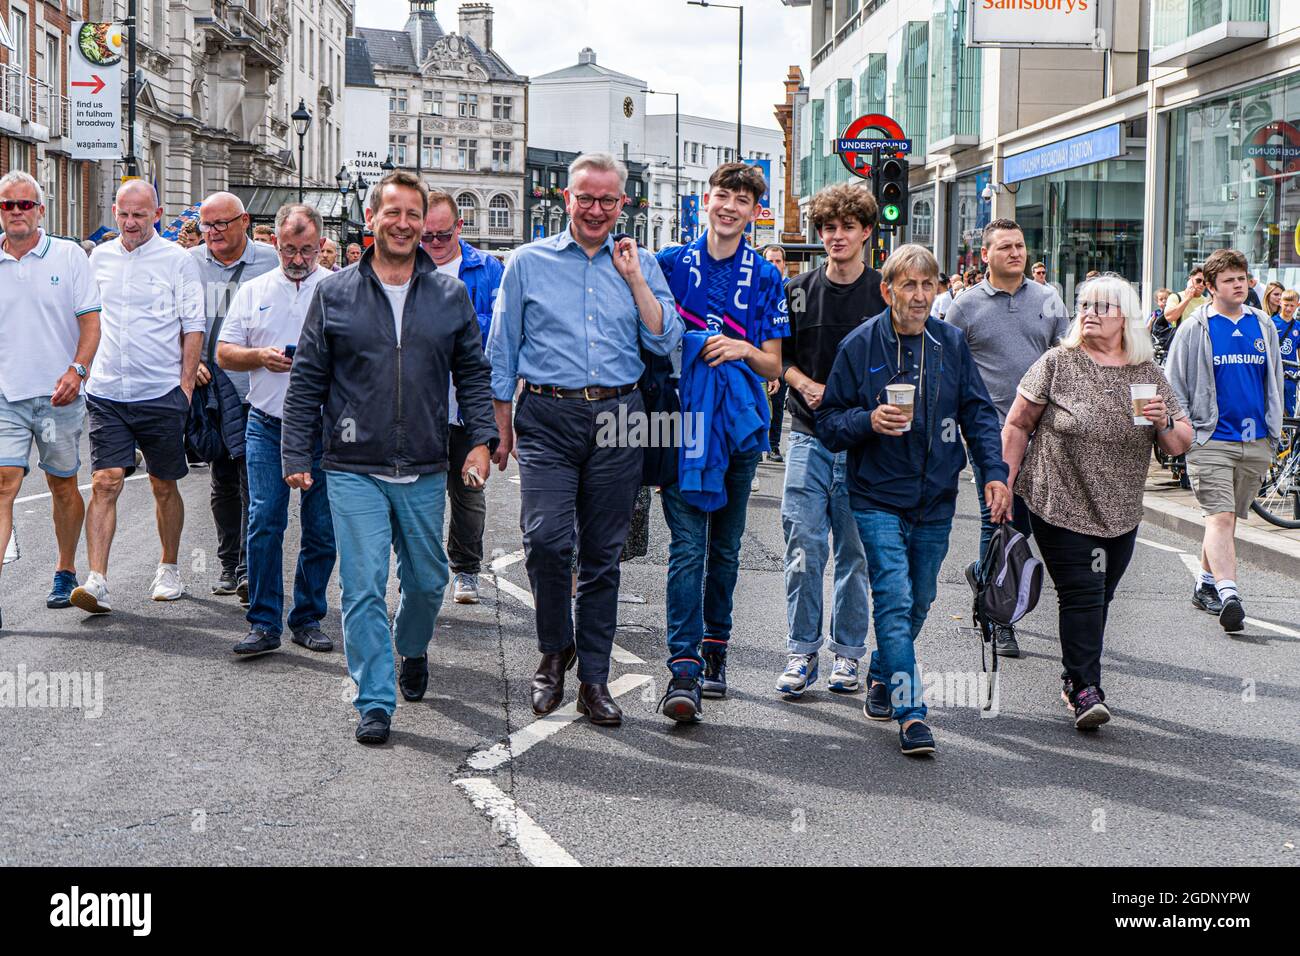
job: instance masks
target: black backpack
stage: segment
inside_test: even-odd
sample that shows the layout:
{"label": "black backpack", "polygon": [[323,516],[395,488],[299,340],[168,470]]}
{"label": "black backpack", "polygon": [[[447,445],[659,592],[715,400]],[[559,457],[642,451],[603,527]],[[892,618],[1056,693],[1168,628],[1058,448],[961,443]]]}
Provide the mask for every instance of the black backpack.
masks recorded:
{"label": "black backpack", "polygon": [[[992,672],[996,675],[998,668],[996,643],[993,639],[995,626],[1012,626],[1036,607],[1041,594],[1044,572],[1042,562],[1034,556],[1026,537],[1008,521],[996,526],[988,546],[979,563],[979,571],[971,576],[971,584],[975,592],[973,614],[975,626],[980,630],[982,642],[992,647]],[[988,673],[981,644],[982,668]],[[991,698],[985,709],[991,708]]]}

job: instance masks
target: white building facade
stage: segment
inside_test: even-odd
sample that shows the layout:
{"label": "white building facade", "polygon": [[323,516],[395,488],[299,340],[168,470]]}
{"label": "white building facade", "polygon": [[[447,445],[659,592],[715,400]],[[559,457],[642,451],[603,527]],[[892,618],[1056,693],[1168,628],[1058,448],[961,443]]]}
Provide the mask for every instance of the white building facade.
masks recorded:
{"label": "white building facade", "polygon": [[1189,267],[1217,248],[1240,247],[1260,278],[1300,284],[1300,4],[1282,0],[1101,0],[1102,29],[1095,49],[973,48],[965,43],[971,0],[784,0],[788,5],[809,7],[813,34],[808,102],[797,113],[800,206],[821,186],[852,178],[832,149],[833,140],[853,118],[878,111],[897,118],[916,145],[912,161],[910,223],[904,236],[933,248],[946,269],[978,262],[978,231],[993,217],[1014,217],[1024,226],[1032,260],[1041,258],[1068,298],[1087,270],[1115,271],[1141,284],[1147,303],[1158,286],[1182,287]]}

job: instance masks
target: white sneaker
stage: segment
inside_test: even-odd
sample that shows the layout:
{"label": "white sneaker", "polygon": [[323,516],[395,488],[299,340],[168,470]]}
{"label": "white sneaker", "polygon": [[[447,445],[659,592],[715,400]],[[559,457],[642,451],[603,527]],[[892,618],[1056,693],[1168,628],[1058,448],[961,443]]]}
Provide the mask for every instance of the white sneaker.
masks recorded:
{"label": "white sneaker", "polygon": [[478,584],[478,576],[474,574],[460,573],[455,576],[454,591],[454,602],[460,604],[478,604],[480,600]]}
{"label": "white sneaker", "polygon": [[154,578],[152,588],[152,600],[157,601],[175,601],[183,596],[183,588],[178,565],[160,564]]}
{"label": "white sneaker", "polygon": [[103,614],[111,611],[107,583],[103,576],[95,572],[90,572],[84,584],[74,589],[69,599],[72,605],[90,614]]}
{"label": "white sneaker", "polygon": [[21,556],[16,535],[16,526],[11,530],[11,536],[6,545],[2,564],[6,566],[17,561]]}
{"label": "white sneaker", "polygon": [[753,494],[761,493],[761,479],[756,475],[752,481],[751,492]]}

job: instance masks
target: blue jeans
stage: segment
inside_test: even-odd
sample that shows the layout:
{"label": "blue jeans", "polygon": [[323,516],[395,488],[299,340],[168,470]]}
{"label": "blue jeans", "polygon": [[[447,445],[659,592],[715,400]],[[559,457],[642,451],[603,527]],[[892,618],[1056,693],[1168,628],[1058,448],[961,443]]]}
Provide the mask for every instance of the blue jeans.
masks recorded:
{"label": "blue jeans", "polygon": [[[976,484],[976,491],[980,509],[981,525],[979,552],[976,557],[976,562],[981,562],[996,527],[991,520],[991,510],[987,504],[984,492],[985,480],[980,467],[976,464],[974,456],[970,454],[969,458]],[[1013,494],[1013,512],[1011,522],[1014,529],[1028,538],[1033,537],[1028,506],[1020,497]]]}
{"label": "blue jeans", "polygon": [[948,549],[952,519],[932,522],[913,522],[883,510],[854,511],[866,556],[871,588],[877,649],[872,653],[869,672],[871,683],[884,682],[890,689],[895,719],[901,724],[913,719],[923,719],[927,714],[913,642],[920,632],[937,592],[937,576]]}
{"label": "blue jeans", "polygon": [[[281,456],[281,422],[254,409],[249,414],[245,433],[249,496],[247,551],[250,608],[245,616],[253,629],[276,635],[281,634],[284,602],[283,540],[287,526],[291,490],[282,479]],[[321,468],[322,449],[318,443],[312,461],[312,488],[300,493],[301,538],[294,585],[294,605],[287,619],[292,632],[320,622],[327,614],[327,586],[334,567],[336,551],[325,475]]]}
{"label": "blue jeans", "polygon": [[666,596],[668,667],[678,676],[699,676],[703,666],[701,643],[706,651],[726,650],[731,635],[733,598],[739,567],[739,552],[746,521],[748,502],[760,453],[733,454],[724,478],[728,504],[715,512],[704,512],[685,501],[676,484],[662,490],[663,510],[671,534]]}
{"label": "blue jeans", "polygon": [[849,500],[846,482],[847,452],[833,454],[814,436],[792,431],[787,459],[781,514],[786,545],[785,575],[788,627],[787,649],[790,654],[817,654],[823,643],[823,580],[830,550],[827,540],[834,540],[834,599],[830,622],[830,649],[834,654],[857,660],[864,656],[870,617],[865,555]]}
{"label": "blue jeans", "polygon": [[[446,473],[423,475],[413,484],[391,484],[367,475],[328,471],[328,491],[335,533],[339,549],[345,650],[349,672],[358,689],[354,704],[360,714],[377,707],[392,715],[396,706],[394,645],[401,657],[422,658],[433,636],[449,575],[448,562],[441,542],[446,490]],[[390,632],[386,595],[391,554],[395,549],[401,594],[394,624]]]}

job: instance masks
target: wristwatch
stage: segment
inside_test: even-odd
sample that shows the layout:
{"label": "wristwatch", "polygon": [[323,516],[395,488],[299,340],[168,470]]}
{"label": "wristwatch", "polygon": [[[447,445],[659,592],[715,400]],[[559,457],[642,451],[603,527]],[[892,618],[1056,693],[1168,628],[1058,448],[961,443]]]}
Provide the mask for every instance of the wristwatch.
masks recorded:
{"label": "wristwatch", "polygon": [[78,363],[73,363],[70,367],[76,372],[79,377],[83,380],[87,377],[88,371],[86,367]]}
{"label": "wristwatch", "polygon": [[1175,421],[1170,413],[1167,417],[1167,425],[1158,432],[1158,434],[1164,434],[1173,430],[1175,426]]}

